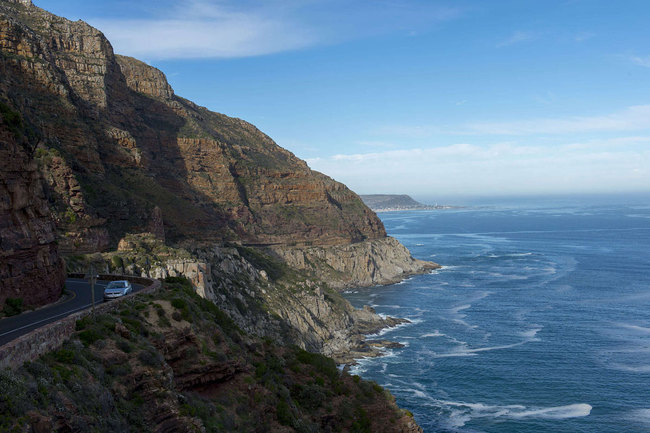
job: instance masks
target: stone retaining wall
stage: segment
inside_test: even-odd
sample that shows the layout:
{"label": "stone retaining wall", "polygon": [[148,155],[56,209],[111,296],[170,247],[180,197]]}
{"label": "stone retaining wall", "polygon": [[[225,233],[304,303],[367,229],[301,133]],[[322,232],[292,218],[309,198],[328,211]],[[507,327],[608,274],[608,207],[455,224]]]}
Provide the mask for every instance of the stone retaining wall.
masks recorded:
{"label": "stone retaining wall", "polygon": [[[92,313],[92,309],[88,308],[36,329],[0,347],[0,368],[17,368],[25,362],[34,360],[44,354],[60,347],[75,331],[76,321]],[[96,314],[100,314],[115,310],[123,300],[131,298],[141,293],[153,293],[161,287],[161,281],[137,277],[108,275],[100,275],[100,279],[109,280],[128,280],[135,283],[148,285],[144,289],[121,298],[100,304],[95,307]],[[84,275],[68,274],[68,278],[80,278]]]}

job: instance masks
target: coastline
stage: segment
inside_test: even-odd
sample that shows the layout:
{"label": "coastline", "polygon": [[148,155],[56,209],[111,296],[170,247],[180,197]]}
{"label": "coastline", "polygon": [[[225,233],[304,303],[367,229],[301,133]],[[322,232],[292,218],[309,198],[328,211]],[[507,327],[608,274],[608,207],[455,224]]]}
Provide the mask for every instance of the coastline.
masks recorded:
{"label": "coastline", "polygon": [[[405,318],[387,316],[379,314],[370,306],[364,304],[363,308],[357,309],[357,313],[368,314],[375,316],[381,317],[382,321],[362,324],[360,328],[356,329],[356,333],[350,335],[350,349],[346,352],[333,355],[334,360],[345,369],[349,369],[352,366],[357,365],[360,360],[374,358],[385,357],[391,349],[402,348],[405,344],[381,338],[383,334],[397,328],[410,325],[414,323],[413,321]],[[431,262],[424,262],[431,265],[418,271],[402,275],[394,281],[389,283],[375,285],[374,287],[385,286],[395,284],[400,284],[408,280],[417,275],[423,275],[444,268],[444,266]],[[342,294],[351,293],[347,291],[343,291]],[[355,328],[359,325],[355,323]]]}
{"label": "coastline", "polygon": [[400,207],[378,208],[370,208],[375,212],[388,212],[411,211],[415,211],[438,210],[462,209],[464,206],[441,205],[439,206],[435,206],[413,207]]}

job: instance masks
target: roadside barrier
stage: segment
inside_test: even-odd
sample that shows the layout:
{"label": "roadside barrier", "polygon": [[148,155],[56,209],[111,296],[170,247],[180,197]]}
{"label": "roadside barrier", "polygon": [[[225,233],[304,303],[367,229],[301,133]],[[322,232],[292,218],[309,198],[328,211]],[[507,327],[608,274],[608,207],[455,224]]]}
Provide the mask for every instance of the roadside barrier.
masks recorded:
{"label": "roadside barrier", "polygon": [[[84,310],[71,314],[61,319],[38,328],[0,347],[0,368],[16,369],[25,362],[34,360],[45,353],[58,349],[63,343],[71,337],[75,331],[76,321],[93,313],[90,307]],[[129,276],[99,274],[99,279],[108,281],[117,280],[127,280],[133,283],[148,285],[140,291],[95,306],[95,314],[100,314],[115,310],[121,302],[143,293],[152,293],[158,290],[161,285],[160,281],[153,279]],[[70,273],[67,278],[84,278],[85,274],[78,274]]]}

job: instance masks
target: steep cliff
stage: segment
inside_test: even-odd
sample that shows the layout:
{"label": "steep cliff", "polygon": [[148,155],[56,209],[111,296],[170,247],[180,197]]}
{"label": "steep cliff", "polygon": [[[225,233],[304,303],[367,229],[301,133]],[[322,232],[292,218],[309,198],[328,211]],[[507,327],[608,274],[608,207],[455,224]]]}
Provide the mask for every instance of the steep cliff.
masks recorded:
{"label": "steep cliff", "polygon": [[[2,171],[0,221],[3,261],[0,270],[3,284],[12,284],[14,274],[34,290],[20,297],[46,302],[55,299],[63,279],[57,249],[66,255],[68,269],[84,272],[91,261],[108,272],[163,277],[181,275],[191,278],[196,292],[224,311],[242,330],[285,344],[327,354],[343,362],[354,356],[374,356],[380,352],[362,335],[399,323],[399,319],[381,318],[370,309],[355,310],[335,289],[348,286],[389,283],[435,265],[413,259],[405,248],[387,236],[379,218],[347,187],[314,170],[247,122],[210,111],[176,95],[162,72],[132,58],[116,55],[103,34],[82,21],[72,22],[44,11],[27,0],[0,1],[0,100],[9,112],[19,114],[31,146],[21,150],[6,128],[2,130]],[[136,391],[150,402],[162,395],[164,402],[143,412],[149,422],[162,430],[201,425],[179,409],[179,390],[194,389],[214,395],[224,375],[236,375],[251,367],[243,364],[211,363],[204,355],[194,359],[198,364],[184,365],[178,350],[185,347],[192,354],[213,349],[212,343],[201,344],[190,334],[155,331],[156,350],[165,357],[165,364],[149,348],[139,361],[130,355],[115,355],[114,342],[73,358],[87,368],[86,357],[103,356],[107,367],[127,376],[128,386],[119,381],[111,391],[119,403],[108,408],[134,409],[133,402],[124,400]],[[286,431],[286,422],[329,423],[332,417],[317,407],[305,414],[287,402],[285,389],[275,384],[284,406],[258,415],[279,425],[270,430]],[[64,422],[45,416],[42,407],[31,415],[47,430],[73,418],[84,431],[84,416],[67,410],[81,403],[56,394],[57,401],[65,407]],[[93,381],[106,370],[91,368],[84,376],[109,401],[108,391]],[[142,366],[153,359],[164,367],[155,374]],[[123,363],[136,367],[137,375],[119,369]],[[403,431],[417,430],[412,421],[405,420]],[[244,393],[238,397],[251,399],[255,403],[255,393]],[[193,407],[206,407],[203,401],[192,400]],[[122,353],[130,345],[118,338]],[[349,413],[343,430],[352,428]],[[46,273],[52,285],[42,288]],[[148,327],[139,325],[125,337]],[[246,405],[230,409],[245,413]],[[297,388],[300,398],[310,393]],[[147,314],[161,314],[155,306]],[[239,349],[226,354],[237,358]],[[378,414],[388,407],[379,403]],[[120,429],[122,418],[112,427]]]}
{"label": "steep cliff", "polygon": [[395,239],[391,237],[371,240],[346,245],[301,247],[273,247],[271,250],[280,257],[290,266],[310,272],[314,277],[327,282],[332,287],[339,288],[381,285],[395,283],[411,275],[424,272],[441,267],[436,263],[414,259],[406,248]]}
{"label": "steep cliff", "polygon": [[168,247],[150,234],[129,236],[120,243],[120,249],[115,252],[69,257],[67,263],[68,270],[84,273],[91,263],[100,273],[129,274],[162,279],[182,276],[190,280],[197,294],[221,307],[240,328],[251,334],[271,338],[278,343],[296,346],[333,357],[338,363],[350,363],[354,358],[380,356],[386,341],[367,341],[365,335],[403,322],[405,320],[378,316],[371,308],[355,309],[333,288],[322,279],[312,276],[313,268],[303,270],[290,266],[269,252],[239,245],[202,247],[186,250]]}
{"label": "steep cliff", "polygon": [[0,2],[0,97],[10,109],[20,113],[26,125],[39,137],[34,154],[47,185],[45,192],[58,230],[58,249],[67,254],[92,253],[116,248],[120,240],[133,233],[154,232],[172,246],[198,248],[234,241],[248,245],[277,247],[277,254],[303,270],[310,263],[318,264],[311,274],[338,287],[390,282],[429,266],[416,261],[397,242],[387,239],[383,224],[349,188],[315,171],[247,122],[210,111],[175,95],[162,72],[132,58],[116,55],[102,33],[81,21],[73,22],[44,11],[25,0]]}
{"label": "steep cliff", "polygon": [[52,220],[42,186],[42,179],[37,166],[31,155],[37,139],[29,136],[19,114],[11,110],[5,104],[0,102],[0,310],[9,297],[26,306],[37,306],[56,301],[63,290],[64,274],[63,264],[59,256],[55,236],[55,226]]}
{"label": "steep cliff", "polygon": [[59,158],[44,158],[42,162],[52,193],[50,197],[58,218],[63,241],[62,247],[65,251],[103,249],[115,244],[127,233],[142,231],[149,225],[153,210],[157,205],[162,213],[168,239],[172,242],[237,240],[250,244],[343,244],[386,236],[383,225],[352,191],[324,175],[314,172],[304,163],[247,122],[209,111],[175,95],[161,71],[132,58],[114,55],[111,45],[99,31],[81,21],[71,22],[22,1],[0,3],[0,96],[37,128],[44,138],[40,148],[49,153],[56,151]]}

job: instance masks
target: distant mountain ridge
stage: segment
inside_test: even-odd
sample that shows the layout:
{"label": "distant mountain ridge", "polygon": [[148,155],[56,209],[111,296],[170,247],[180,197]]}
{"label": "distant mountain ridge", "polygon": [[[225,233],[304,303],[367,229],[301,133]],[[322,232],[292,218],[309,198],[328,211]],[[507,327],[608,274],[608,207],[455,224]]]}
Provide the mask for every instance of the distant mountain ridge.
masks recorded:
{"label": "distant mountain ridge", "polygon": [[420,203],[408,195],[404,194],[371,194],[367,195],[360,195],[360,197],[364,203],[374,211],[401,210],[418,210],[437,209],[443,207],[437,205],[433,206]]}

